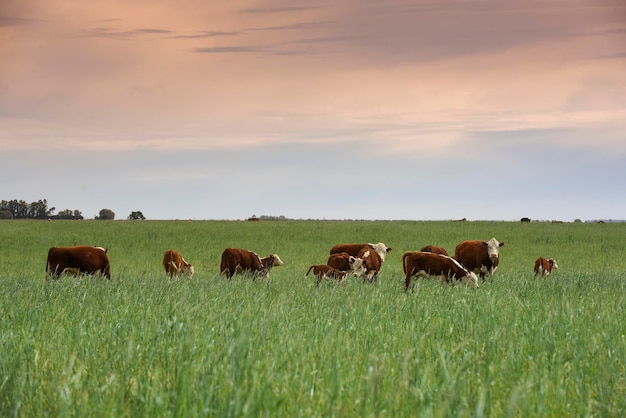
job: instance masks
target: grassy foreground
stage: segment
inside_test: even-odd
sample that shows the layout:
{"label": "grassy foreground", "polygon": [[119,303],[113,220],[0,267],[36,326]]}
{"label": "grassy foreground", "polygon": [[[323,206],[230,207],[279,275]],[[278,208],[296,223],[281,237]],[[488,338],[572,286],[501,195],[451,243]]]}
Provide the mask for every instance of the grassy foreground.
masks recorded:
{"label": "grassy foreground", "polygon": [[[501,222],[386,222],[287,221],[250,222],[204,221],[54,221],[0,221],[0,248],[3,254],[0,275],[0,416],[218,416],[338,416],[623,416],[626,411],[626,224],[524,224]],[[494,236],[505,243],[499,273],[477,290],[422,280],[408,293],[403,292],[402,252],[435,243],[452,251],[462,239],[488,239]],[[316,288],[311,277],[303,276],[309,265],[325,263],[330,246],[339,242],[382,241],[393,248],[374,286],[353,279],[343,284],[326,283]],[[55,282],[45,282],[45,260],[48,247],[79,244],[108,246],[113,280],[65,277]],[[220,253],[228,246],[250,248],[262,256],[277,252],[286,264],[273,270],[271,279],[256,282],[237,276],[229,283],[218,275]],[[197,268],[193,279],[167,280],[160,264],[164,250],[175,247]],[[533,261],[539,256],[555,257],[561,268],[547,279],[533,278]]]}

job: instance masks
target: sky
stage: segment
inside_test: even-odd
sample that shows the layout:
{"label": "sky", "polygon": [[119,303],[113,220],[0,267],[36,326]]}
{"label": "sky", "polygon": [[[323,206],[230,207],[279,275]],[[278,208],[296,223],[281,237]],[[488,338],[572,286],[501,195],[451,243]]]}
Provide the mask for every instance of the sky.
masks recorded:
{"label": "sky", "polygon": [[546,220],[626,219],[626,2],[619,0],[317,0],[313,1],[259,0],[206,1],[202,0],[1,0],[0,13],[0,200],[46,201],[57,211],[79,209],[85,218],[94,218],[101,209],[111,209],[119,220],[138,210],[148,219],[245,219],[250,216],[282,216],[295,219],[518,220],[522,217]]}

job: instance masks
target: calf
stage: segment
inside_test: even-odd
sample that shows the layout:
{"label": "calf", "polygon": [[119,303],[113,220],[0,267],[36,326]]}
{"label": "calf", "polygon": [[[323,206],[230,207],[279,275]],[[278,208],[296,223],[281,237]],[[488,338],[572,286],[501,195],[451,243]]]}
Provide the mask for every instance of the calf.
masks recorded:
{"label": "calf", "polygon": [[551,274],[552,269],[559,269],[555,259],[551,258],[547,259],[540,256],[535,262],[534,269],[535,277],[539,274],[541,274],[543,278]]}
{"label": "calf", "polygon": [[503,242],[498,242],[494,237],[488,241],[474,240],[467,240],[463,241],[456,246],[454,258],[469,270],[478,272],[483,282],[486,274],[493,277],[499,264],[499,248],[505,245]]}
{"label": "calf", "polygon": [[86,246],[74,246],[70,247],[51,247],[48,252],[46,267],[47,277],[54,280],[59,278],[62,273],[100,275],[104,275],[107,279],[111,280],[110,269],[110,265],[106,250],[100,247]]}
{"label": "calf", "polygon": [[437,254],[440,254],[448,256],[448,254],[446,250],[442,247],[432,245],[429,245],[422,247],[420,251],[423,252],[429,252]]}
{"label": "calf", "polygon": [[357,257],[362,259],[364,263],[365,271],[364,275],[364,279],[372,283],[377,281],[378,276],[383,260],[377,251],[375,251],[370,247],[367,246],[362,248]]}
{"label": "calf", "polygon": [[167,275],[171,278],[176,277],[185,274],[191,279],[194,273],[194,267],[184,259],[178,251],[174,250],[168,250],[164,252],[163,261],[163,265]]}
{"label": "calf", "polygon": [[312,269],[316,279],[315,282],[316,286],[318,286],[322,279],[336,280],[340,282],[344,280],[347,274],[347,271],[341,271],[328,265],[311,265],[306,274],[307,277]]}
{"label": "calf", "polygon": [[235,273],[247,273],[251,274],[253,279],[264,276],[268,277],[273,266],[279,266],[284,264],[277,254],[272,254],[262,259],[255,253],[248,250],[236,248],[228,248],[223,251],[220,268],[220,272],[226,276],[229,281]]}
{"label": "calf", "polygon": [[402,257],[403,268],[405,275],[405,292],[409,287],[413,276],[423,277],[440,276],[447,282],[451,282],[460,281],[465,284],[478,288],[478,279],[475,273],[470,271],[465,268],[456,260],[448,256],[430,252],[405,252]]}
{"label": "calf", "polygon": [[359,277],[365,274],[365,268],[363,260],[359,258],[350,255],[346,252],[340,252],[342,253],[331,254],[328,259],[327,265],[336,269],[340,271],[351,271],[355,277]]}
{"label": "calf", "polygon": [[332,247],[330,251],[330,254],[345,252],[356,257],[365,247],[372,249],[377,252],[382,260],[383,261],[385,260],[387,252],[390,252],[392,249],[381,242],[375,244],[370,243],[364,244],[339,244]]}

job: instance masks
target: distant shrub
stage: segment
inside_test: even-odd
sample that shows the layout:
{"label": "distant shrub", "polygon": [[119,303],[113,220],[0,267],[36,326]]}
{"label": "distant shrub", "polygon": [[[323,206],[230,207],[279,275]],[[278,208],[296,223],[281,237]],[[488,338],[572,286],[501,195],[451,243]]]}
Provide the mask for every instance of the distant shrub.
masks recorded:
{"label": "distant shrub", "polygon": [[115,216],[115,214],[112,210],[108,209],[101,209],[99,213],[99,216],[96,216],[95,219],[100,220],[114,220]]}

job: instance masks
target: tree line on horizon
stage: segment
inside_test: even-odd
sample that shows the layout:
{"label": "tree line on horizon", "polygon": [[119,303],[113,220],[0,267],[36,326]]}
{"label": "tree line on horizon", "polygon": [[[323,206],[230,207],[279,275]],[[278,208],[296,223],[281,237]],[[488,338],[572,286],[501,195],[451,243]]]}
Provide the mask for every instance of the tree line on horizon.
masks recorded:
{"label": "tree line on horizon", "polygon": [[[23,200],[19,200],[14,199],[9,201],[5,200],[0,201],[0,219],[33,219],[50,220],[54,219],[77,220],[85,219],[80,210],[76,209],[73,210],[69,209],[62,210],[58,214],[54,214],[56,207],[48,208],[48,203],[46,199],[36,201],[29,203]],[[115,213],[109,209],[101,209],[98,215],[93,218],[97,220],[115,220]],[[126,218],[130,220],[146,220],[141,211],[134,211]]]}

